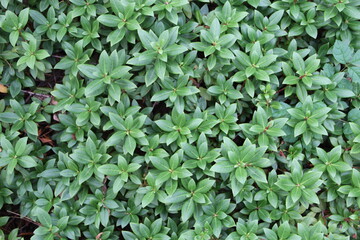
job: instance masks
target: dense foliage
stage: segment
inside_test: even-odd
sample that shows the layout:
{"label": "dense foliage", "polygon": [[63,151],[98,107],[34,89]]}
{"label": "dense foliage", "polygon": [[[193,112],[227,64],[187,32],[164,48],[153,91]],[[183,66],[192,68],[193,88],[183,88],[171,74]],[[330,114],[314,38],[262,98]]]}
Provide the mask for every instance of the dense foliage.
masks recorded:
{"label": "dense foliage", "polygon": [[0,0],[0,238],[41,240],[50,239],[200,240],[219,239],[231,240],[278,239],[338,240],[358,239],[360,212],[360,0],[74,0]]}

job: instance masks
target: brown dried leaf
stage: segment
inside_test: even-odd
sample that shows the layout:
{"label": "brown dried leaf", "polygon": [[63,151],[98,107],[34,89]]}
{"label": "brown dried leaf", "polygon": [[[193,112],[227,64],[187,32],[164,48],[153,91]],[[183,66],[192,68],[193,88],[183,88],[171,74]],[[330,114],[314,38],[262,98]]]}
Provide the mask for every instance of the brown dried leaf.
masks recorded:
{"label": "brown dried leaf", "polygon": [[1,84],[0,85],[0,93],[8,93],[8,88],[5,86]]}

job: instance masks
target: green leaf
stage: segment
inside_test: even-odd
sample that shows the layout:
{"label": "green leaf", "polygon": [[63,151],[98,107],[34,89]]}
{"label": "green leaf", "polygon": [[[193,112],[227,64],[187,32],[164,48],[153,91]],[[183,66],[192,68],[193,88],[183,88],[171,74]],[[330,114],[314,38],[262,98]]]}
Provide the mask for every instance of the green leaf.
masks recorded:
{"label": "green leaf", "polygon": [[298,71],[304,71],[305,69],[305,63],[302,57],[296,52],[294,52],[292,56],[293,60],[294,68]]}
{"label": "green leaf", "polygon": [[160,173],[156,178],[155,183],[155,184],[160,187],[164,182],[168,181],[171,177],[171,173],[168,171]]}
{"label": "green leaf", "polygon": [[118,29],[114,31],[109,34],[106,40],[111,43],[111,47],[112,46],[116,44],[121,41],[124,37],[126,33],[127,32],[125,28],[120,28],[122,29]]}
{"label": "green leaf", "polygon": [[162,80],[165,78],[166,70],[166,63],[160,60],[157,60],[155,64],[155,71],[157,76]]}
{"label": "green leaf", "polygon": [[345,98],[350,98],[355,97],[355,96],[354,92],[348,89],[345,89],[337,88],[335,89],[334,90],[334,91],[338,97]]}
{"label": "green leaf", "polygon": [[324,76],[319,75],[315,75],[311,77],[313,84],[320,85],[327,85],[332,83],[332,81],[328,78]]}
{"label": "green leaf", "polygon": [[150,204],[154,199],[155,197],[155,193],[153,191],[149,191],[151,192],[146,193],[142,199],[142,206],[143,208]]}
{"label": "green leaf", "polygon": [[86,76],[91,79],[97,79],[100,75],[100,73],[99,69],[95,66],[87,64],[81,64],[77,66],[80,71]]}
{"label": "green leaf", "polygon": [[[358,168],[360,156],[360,47],[359,37],[360,3],[355,0],[327,1],[211,0],[190,1],[186,0],[66,0],[0,0],[0,157],[0,209],[13,210],[36,221],[40,225],[32,231],[33,239],[85,239],[166,240],[251,239],[288,240],[356,239],[360,198],[360,173]],[[28,238],[22,229],[7,230],[16,222],[0,217],[0,239]]]}
{"label": "green leaf", "polygon": [[120,174],[120,170],[119,170],[118,166],[117,166],[113,164],[106,164],[99,166],[97,170],[101,173],[109,176],[116,176]]}
{"label": "green leaf", "polygon": [[250,60],[250,57],[248,55],[241,51],[237,51],[236,54],[238,61],[245,66],[251,66],[252,64]]}
{"label": "green leaf", "polygon": [[78,176],[79,182],[80,185],[86,181],[92,176],[94,171],[92,167],[84,167],[84,168],[80,173]]}
{"label": "green leaf", "polygon": [[300,198],[302,194],[302,192],[300,188],[298,187],[296,187],[292,189],[291,192],[290,196],[291,196],[293,202],[297,202]]}
{"label": "green leaf", "polygon": [[316,39],[318,34],[318,30],[317,30],[316,26],[312,25],[307,25],[305,28],[306,33],[313,38]]}
{"label": "green leaf", "polygon": [[358,188],[360,188],[360,172],[358,170],[354,169],[353,168],[352,175],[352,182],[354,185],[355,186]]}
{"label": "green leaf", "polygon": [[287,84],[292,85],[297,84],[299,82],[299,78],[295,76],[288,76],[284,79],[283,84]]}
{"label": "green leaf", "polygon": [[311,118],[316,118],[316,119],[320,118],[324,116],[329,112],[331,111],[331,108],[325,107],[321,107],[323,108],[316,109],[316,110],[311,116]]}
{"label": "green leaf", "polygon": [[221,32],[220,23],[218,19],[216,17],[212,22],[210,26],[210,32],[211,34],[216,40],[219,39],[220,34]]}
{"label": "green leaf", "polygon": [[247,171],[246,170],[246,169],[239,167],[237,169],[236,167],[235,173],[235,177],[237,180],[238,181],[242,184],[244,184],[246,182],[248,175]]}
{"label": "green leaf", "polygon": [[102,24],[108,27],[117,27],[118,25],[121,21],[122,20],[118,17],[113,15],[107,14],[103,14],[105,15],[100,15],[97,20]]}
{"label": "green leaf", "polygon": [[264,230],[265,235],[268,240],[278,240],[278,238],[276,234],[273,230],[266,228]]}
{"label": "green leaf", "polygon": [[337,169],[337,170],[342,172],[349,171],[352,169],[350,165],[344,162],[339,161],[339,162],[334,163],[331,165]]}
{"label": "green leaf", "polygon": [[209,70],[213,69],[215,67],[216,63],[216,57],[215,55],[211,55],[208,59],[207,62],[207,66]]}
{"label": "green leaf", "polygon": [[85,91],[85,95],[88,97],[92,97],[97,96],[103,93],[105,89],[105,85],[101,79],[96,80],[92,81],[86,86]]}
{"label": "green leaf", "polygon": [[[18,31],[14,31],[10,33],[9,38],[11,45],[15,47],[17,42],[19,38],[19,33]],[[19,65],[23,64],[23,62],[24,64],[26,60],[24,60],[29,58],[24,56],[23,57],[19,59],[18,64]],[[19,60],[22,59],[22,61]]]}
{"label": "green leaf", "polygon": [[257,69],[254,73],[254,75],[256,79],[268,82],[270,82],[270,79],[268,73],[266,71],[259,69]]}
{"label": "green leaf", "polygon": [[28,134],[34,135],[37,136],[38,134],[38,127],[36,123],[32,121],[25,121],[25,128]]}
{"label": "green leaf", "polygon": [[313,203],[318,204],[320,203],[318,197],[314,191],[315,190],[309,189],[303,189],[302,192],[302,196],[304,196],[304,197],[309,203]]}
{"label": "green leaf", "polygon": [[2,227],[3,226],[8,222],[9,218],[10,217],[0,217],[0,226]]}
{"label": "green leaf", "polygon": [[325,9],[324,14],[324,21],[326,21],[334,17],[335,17],[338,12],[335,6]]}
{"label": "green leaf", "polygon": [[287,134],[284,131],[278,128],[270,128],[265,132],[269,135],[275,137],[284,136]]}
{"label": "green leaf", "polygon": [[151,156],[150,158],[151,162],[158,170],[167,171],[170,169],[169,165],[167,161],[159,157]]}
{"label": "green leaf", "polygon": [[260,0],[248,0],[248,3],[255,8],[257,8],[259,6],[260,2]]}
{"label": "green leaf", "polygon": [[7,123],[13,123],[17,121],[18,119],[19,121],[19,116],[17,114],[10,112],[3,112],[5,113],[0,113],[0,121]]}
{"label": "green leaf", "polygon": [[307,127],[306,121],[302,121],[298,122],[295,126],[294,131],[294,136],[296,137],[302,134],[306,131]]}
{"label": "green leaf", "polygon": [[39,220],[40,223],[44,226],[50,228],[52,226],[52,222],[51,217],[48,212],[38,207],[36,210],[36,215]]}
{"label": "green leaf", "polygon": [[187,51],[187,48],[186,47],[181,45],[174,44],[170,46],[165,49],[164,52],[168,54],[170,56],[176,56],[183,53],[183,52]]}
{"label": "green leaf", "polygon": [[195,207],[194,201],[192,199],[188,199],[183,205],[181,211],[181,221],[185,222],[193,215]]}
{"label": "green leaf", "polygon": [[18,159],[18,161],[19,165],[25,168],[29,168],[36,167],[38,164],[34,158],[34,157],[27,156],[23,156]]}
{"label": "green leaf", "polygon": [[15,152],[16,156],[22,156],[26,149],[26,147],[28,139],[29,138],[25,137],[20,139],[16,142],[15,147]]}
{"label": "green leaf", "polygon": [[281,224],[278,229],[278,236],[282,239],[286,239],[290,236],[291,230],[290,226],[288,222],[285,222]]}
{"label": "green leaf", "polygon": [[276,193],[272,192],[271,191],[268,195],[268,200],[271,205],[275,208],[277,208],[279,200],[279,199]]}
{"label": "green leaf", "polygon": [[215,180],[205,179],[204,179],[199,182],[195,192],[198,193],[206,193],[212,188],[215,183]]}
{"label": "green leaf", "polygon": [[280,176],[278,182],[277,180],[276,185],[280,187],[282,189],[288,192],[292,190],[295,186],[295,185],[291,180],[290,178],[284,176]]}
{"label": "green leaf", "polygon": [[39,12],[35,10],[30,9],[29,13],[32,19],[37,23],[43,25],[48,23],[48,20]]}
{"label": "green leaf", "polygon": [[31,9],[28,8],[24,8],[26,9],[21,10],[19,14],[19,25],[20,23],[22,27],[25,27],[28,21],[29,14],[29,10]]}
{"label": "green leaf", "polygon": [[265,55],[265,56],[260,58],[260,59],[257,63],[258,66],[262,68],[267,67],[274,62],[275,62],[278,56],[274,55]]}
{"label": "green leaf", "polygon": [[352,50],[347,42],[343,41],[336,40],[333,49],[333,54],[335,59],[340,63],[345,64],[350,61],[353,53],[353,50]]}
{"label": "green leaf", "polygon": [[349,65],[348,70],[349,75],[353,82],[358,83],[360,83],[360,67],[356,67],[350,66]]}
{"label": "green leaf", "polygon": [[39,60],[42,60],[50,56],[48,52],[45,50],[39,50],[35,53],[35,57]]}
{"label": "green leaf", "polygon": [[134,152],[136,147],[136,142],[134,138],[130,136],[127,136],[125,139],[124,147],[123,148],[125,153],[130,153],[132,156]]}
{"label": "green leaf", "polygon": [[165,100],[169,98],[170,94],[173,91],[169,90],[162,90],[158,92],[157,92],[152,96],[151,101],[161,101]]}
{"label": "green leaf", "polygon": [[184,200],[190,197],[190,193],[182,189],[177,189],[173,195],[166,197],[165,202],[166,203],[180,203],[184,202]]}
{"label": "green leaf", "polygon": [[267,183],[266,175],[265,174],[264,170],[256,167],[247,167],[247,171],[248,171],[250,177],[254,179],[255,181],[260,182]]}
{"label": "green leaf", "polygon": [[218,162],[214,165],[211,167],[210,171],[212,171],[220,173],[228,173],[233,171],[235,167],[231,162],[227,161],[220,161]]}
{"label": "green leaf", "polygon": [[299,25],[296,25],[292,27],[289,31],[288,36],[290,37],[297,36],[301,35],[304,31],[304,27]]}
{"label": "green leaf", "polygon": [[138,35],[141,41],[141,42],[146,49],[152,49],[151,43],[156,41],[156,40],[152,35],[145,31],[141,29],[138,29]]}
{"label": "green leaf", "polygon": [[360,145],[358,142],[356,145],[355,143],[351,149],[351,154],[356,154],[360,153]]}
{"label": "green leaf", "polygon": [[359,20],[360,18],[360,11],[357,7],[348,5],[346,5],[345,9],[343,11],[346,15],[352,18]]}
{"label": "green leaf", "polygon": [[167,120],[159,120],[155,121],[155,123],[158,127],[164,131],[169,132],[174,131],[174,124],[171,122]]}

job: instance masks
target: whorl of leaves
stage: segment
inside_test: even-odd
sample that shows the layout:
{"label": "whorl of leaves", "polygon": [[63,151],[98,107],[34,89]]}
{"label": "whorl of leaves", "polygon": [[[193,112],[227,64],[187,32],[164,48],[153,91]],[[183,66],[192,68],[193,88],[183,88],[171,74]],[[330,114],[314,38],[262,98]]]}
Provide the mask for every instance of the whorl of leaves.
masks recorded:
{"label": "whorl of leaves", "polygon": [[204,240],[217,239],[230,240],[281,239],[335,240],[358,239],[360,209],[360,0],[56,0],[0,0],[0,238],[42,240],[47,239]]}

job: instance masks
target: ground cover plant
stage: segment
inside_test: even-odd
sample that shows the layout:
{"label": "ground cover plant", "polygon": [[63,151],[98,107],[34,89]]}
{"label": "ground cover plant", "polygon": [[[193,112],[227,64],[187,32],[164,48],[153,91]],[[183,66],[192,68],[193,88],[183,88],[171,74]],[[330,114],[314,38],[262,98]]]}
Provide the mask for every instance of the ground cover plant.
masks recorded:
{"label": "ground cover plant", "polygon": [[19,239],[48,240],[54,239],[197,240],[286,240],[347,240],[359,238],[360,209],[360,0],[81,0],[0,0],[0,239]]}

